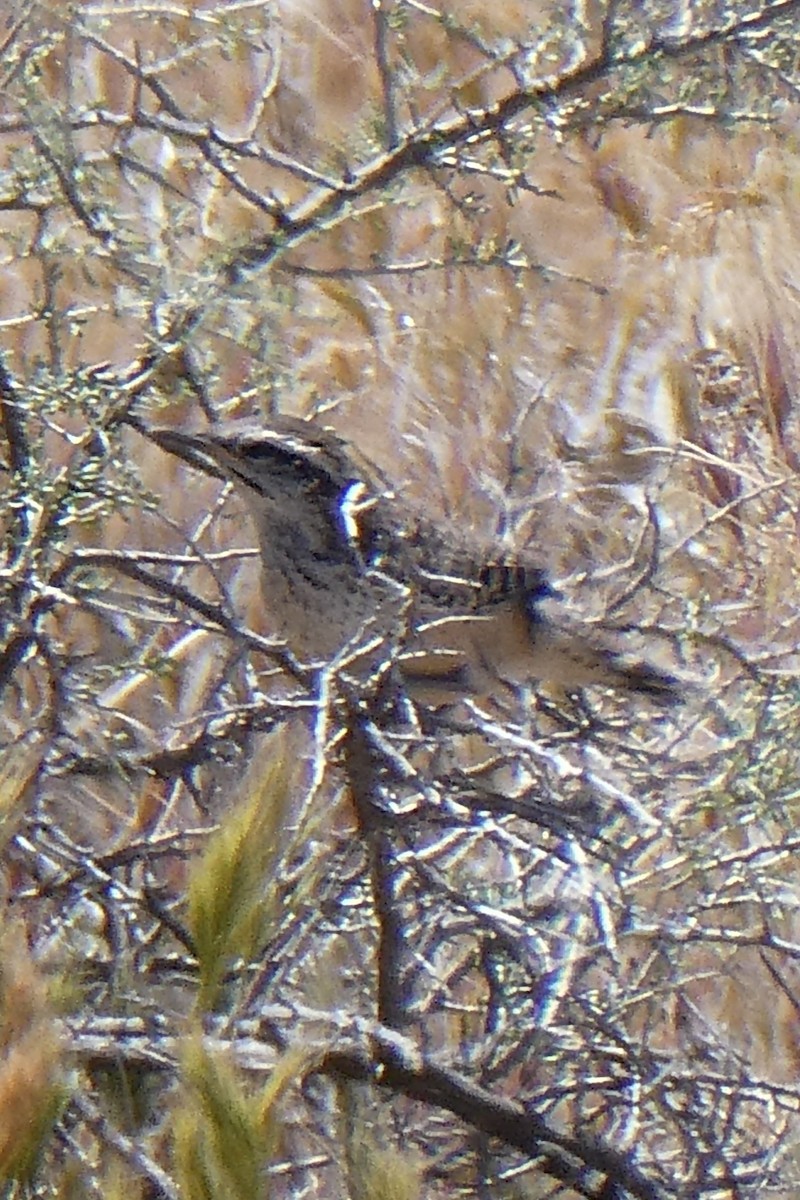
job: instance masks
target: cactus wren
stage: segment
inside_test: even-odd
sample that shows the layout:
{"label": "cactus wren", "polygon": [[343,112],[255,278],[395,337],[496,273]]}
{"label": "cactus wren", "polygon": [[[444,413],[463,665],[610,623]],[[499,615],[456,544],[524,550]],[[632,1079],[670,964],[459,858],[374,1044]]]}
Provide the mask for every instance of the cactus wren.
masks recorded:
{"label": "cactus wren", "polygon": [[542,570],[513,563],[488,563],[480,553],[456,546],[446,532],[404,508],[374,471],[330,431],[301,420],[280,416],[265,429],[194,434],[151,428],[143,431],[155,443],[199,469],[235,484],[251,511],[261,550],[263,591],[275,631],[302,662],[320,664],[348,654],[347,663],[386,661],[392,646],[402,682],[412,698],[434,705],[451,703],[463,696],[488,697],[536,680],[569,690],[591,685],[643,693],[670,704],[678,699],[678,680],[644,663],[625,664],[616,653],[602,647],[585,625],[550,620],[540,604],[556,595]]}

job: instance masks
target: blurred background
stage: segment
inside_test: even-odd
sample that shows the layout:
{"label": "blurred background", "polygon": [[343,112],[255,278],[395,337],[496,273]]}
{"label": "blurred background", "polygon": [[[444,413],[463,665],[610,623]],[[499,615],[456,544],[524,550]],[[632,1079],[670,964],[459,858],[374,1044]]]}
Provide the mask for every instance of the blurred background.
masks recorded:
{"label": "blurred background", "polygon": [[[7,1196],[341,1196],[448,1195],[795,1195],[798,959],[796,840],[798,664],[798,8],[797,4],[468,2],[251,0],[219,4],[0,4],[0,419],[3,502],[0,805],[5,921],[0,949],[0,1175]],[[200,431],[232,419],[264,424],[282,413],[329,425],[380,471],[402,505],[437,521],[447,537],[546,567],[577,619],[616,630],[625,646],[686,680],[685,705],[667,715],[620,696],[563,697],[533,687],[513,713],[418,713],[413,730],[375,719],[360,750],[351,709],[276,644],[246,511],[229,488],[166,455],[141,432],[148,424]],[[408,1040],[402,1071],[377,1036],[388,1027]],[[451,1072],[450,1092],[426,1073],[432,1063]]]}

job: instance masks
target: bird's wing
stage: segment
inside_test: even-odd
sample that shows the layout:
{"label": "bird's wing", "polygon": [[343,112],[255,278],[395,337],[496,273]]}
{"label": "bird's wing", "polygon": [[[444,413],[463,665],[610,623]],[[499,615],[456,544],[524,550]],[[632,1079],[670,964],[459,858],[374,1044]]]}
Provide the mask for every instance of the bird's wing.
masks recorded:
{"label": "bird's wing", "polygon": [[617,651],[609,648],[583,623],[549,620],[537,609],[532,616],[528,605],[512,598],[481,613],[457,613],[434,617],[418,624],[408,655],[401,660],[402,673],[413,694],[418,687],[430,692],[437,684],[451,697],[460,690],[462,695],[487,696],[537,682],[569,691],[588,686],[619,689],[649,694],[669,703],[679,699],[678,679],[647,664],[638,662],[627,663]]}

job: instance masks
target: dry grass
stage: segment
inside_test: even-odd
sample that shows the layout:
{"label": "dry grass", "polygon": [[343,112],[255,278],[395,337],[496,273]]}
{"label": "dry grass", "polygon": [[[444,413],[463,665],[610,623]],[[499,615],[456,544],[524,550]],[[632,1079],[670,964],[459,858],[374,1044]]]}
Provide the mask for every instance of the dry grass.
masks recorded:
{"label": "dry grass", "polygon": [[[587,619],[636,626],[647,655],[694,680],[684,711],[672,722],[596,696],[588,711],[532,702],[498,734],[472,730],[408,755],[437,781],[493,750],[496,774],[578,815],[580,835],[498,814],[457,820],[456,847],[435,862],[448,881],[432,918],[418,876],[402,876],[401,901],[413,906],[417,980],[407,1037],[465,1071],[486,1052],[484,1086],[504,1099],[554,1093],[547,1119],[605,1137],[623,1153],[641,1138],[654,1162],[677,1161],[698,1130],[672,1131],[668,1102],[647,1096],[621,1133],[608,1092],[580,1088],[633,1046],[645,1093],[662,1069],[677,1089],[705,1063],[745,1147],[796,1143],[797,977],[796,855],[798,424],[796,105],[784,105],[773,124],[732,127],[686,115],[654,128],[619,122],[558,137],[545,124],[526,134],[524,180],[509,190],[502,155],[486,154],[479,173],[418,167],[338,211],[259,272],[225,275],[223,263],[275,233],[274,205],[299,205],[317,185],[281,164],[286,157],[335,178],[375,155],[384,133],[372,7],[355,0],[258,6],[79,5],[68,21],[58,5],[34,5],[6,48],[8,83],[0,109],[0,165],[5,172],[0,330],[32,458],[7,487],[7,572],[22,540],[31,570],[7,638],[36,631],[3,693],[3,730],[11,767],[0,779],[4,892],[18,907],[31,949],[10,935],[2,947],[0,1130],[33,1129],[30,1140],[0,1137],[0,1175],[20,1178],[45,1139],[38,1195],[139,1188],[189,1195],[245,1194],[267,1167],[254,1151],[237,1180],[191,1096],[236,1092],[243,1140],[268,1119],[275,1167],[269,1194],[366,1195],[442,1195],[478,1187],[481,1168],[446,1121],[404,1099],[380,1104],[364,1082],[291,1084],[277,1034],[266,1066],[252,1047],[279,1026],[305,1044],[295,1075],[310,1074],[375,1015],[374,861],[380,832],[358,823],[332,708],[325,729],[312,685],[287,676],[277,659],[177,600],[175,588],[198,596],[255,638],[272,633],[251,554],[252,532],[238,501],[111,418],[127,396],[119,375],[157,347],[137,410],[162,425],[201,426],[206,416],[319,415],[378,465],[399,495],[468,538],[530,555],[549,569]],[[551,6],[452,4],[452,28],[410,4],[391,44],[405,71],[401,123],[498,103],[516,88],[509,65],[488,62],[480,46],[532,38]],[[180,1068],[173,1043],[157,1064],[137,1042],[118,1096],[110,1062],[123,1039],[91,1030],[92,1016],[166,1021],[157,1034],[191,1041],[197,1008],[220,1014],[214,1054]],[[541,1045],[507,1000],[533,986],[503,949],[517,927],[529,931],[543,990],[519,1010],[541,1021]],[[41,973],[77,988],[69,1074]],[[171,598],[101,556],[141,551],[168,556]],[[441,830],[400,791],[412,833],[392,833],[397,861],[437,845]],[[246,849],[245,915],[209,911]],[[270,769],[281,797],[266,831],[256,820]],[[46,1139],[68,1083],[85,1106]],[[184,121],[152,98],[141,65],[169,92]],[[65,132],[66,109],[117,115]],[[80,212],[58,188],[79,158]],[[181,1090],[166,1135],[167,1081],[181,1078]],[[107,361],[118,372],[111,385],[80,370]],[[90,427],[108,437],[109,452],[86,454]],[[234,144],[209,153],[208,121]],[[497,978],[514,980],[490,1023]],[[481,903],[496,924],[460,924]],[[191,308],[190,331],[165,337]],[[228,829],[198,858],[218,820]],[[427,264],[427,269],[377,271],[385,264]],[[275,1095],[256,1096],[271,1068]],[[173,973],[173,956],[202,975]],[[10,29],[18,6],[0,5]]]}

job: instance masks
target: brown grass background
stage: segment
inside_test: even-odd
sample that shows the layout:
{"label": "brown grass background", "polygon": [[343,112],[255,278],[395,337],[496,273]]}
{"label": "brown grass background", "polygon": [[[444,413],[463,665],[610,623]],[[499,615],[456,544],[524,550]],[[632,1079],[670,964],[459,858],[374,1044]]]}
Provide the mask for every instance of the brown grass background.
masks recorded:
{"label": "brown grass background", "polygon": [[[313,185],[247,155],[254,140],[331,175],[373,153],[381,99],[369,5],[360,0],[287,1],[261,5],[80,4],[73,23],[56,6],[40,5],[16,43],[0,115],[0,166],[27,176],[30,196],[49,190],[24,114],[58,161],[81,156],[83,191],[124,237],[125,254],[87,233],[66,205],[0,210],[0,339],[13,377],[33,395],[43,369],[62,377],[104,361],[123,371],[152,345],[182,306],[199,304],[202,314],[185,350],[216,416],[320,415],[379,466],[400,493],[468,536],[534,555],[561,581],[577,609],[597,618],[624,588],[654,531],[644,495],[659,514],[655,585],[615,614],[663,628],[650,653],[681,668],[697,685],[679,737],[654,728],[649,747],[673,768],[663,800],[664,836],[642,864],[640,904],[663,917],[698,899],[698,889],[746,894],[748,868],[739,857],[727,876],[723,856],[781,842],[794,826],[795,802],[732,792],[733,758],[741,767],[762,699],[776,681],[790,690],[797,671],[798,263],[800,259],[797,107],[787,104],[773,126],[720,127],[688,116],[652,129],[617,125],[560,139],[541,129],[530,146],[529,189],[509,194],[501,179],[410,172],[394,190],[371,196],[267,270],[220,289],[217,271],[226,253],[272,232],[272,218],[233,187],[185,134],[91,123],[65,139],[57,114],[67,104],[129,117],[142,97],[118,55],[148,65],[199,130],[210,121],[231,140],[238,178],[259,193],[297,204]],[[218,637],[146,619],[141,591],[116,580],[104,594],[121,613],[135,608],[134,624],[66,606],[47,620],[53,644],[93,665],[67,723],[76,745],[154,748],[198,725],[223,664],[240,670],[237,654]],[[798,1060],[797,1007],[792,990],[776,988],[757,948],[735,945],[726,954],[698,943],[685,957],[686,991],[640,1012],[655,1044],[680,1045],[681,1031],[701,1019],[723,1029],[754,1074],[792,1083]],[[150,506],[76,520],[68,532],[71,546],[185,552],[187,530],[210,552],[252,545],[251,530],[235,500],[219,501],[220,490],[130,432],[117,433],[110,478],[132,469],[153,498]],[[509,94],[515,79],[503,65],[487,66],[475,40],[526,39],[551,17],[551,5],[475,0],[448,6],[464,36],[447,32],[419,6],[408,12],[402,47],[416,73],[403,116],[451,112],[453,79],[461,104],[483,105]],[[49,780],[43,805],[70,834],[100,850],[142,833],[183,829],[200,821],[191,794],[158,781]],[[27,663],[3,711],[9,742],[37,728],[46,749],[49,698],[35,663]],[[478,238],[519,246],[519,267],[434,265],[406,273],[335,277],[337,268],[368,269],[376,262],[436,264]],[[66,391],[61,407],[42,403],[44,471],[68,468],[88,414]],[[251,556],[220,565],[227,599],[252,629],[270,633]],[[157,423],[203,427],[199,401],[166,366],[145,407]],[[794,858],[775,853],[773,880],[787,940],[797,937]],[[706,840],[716,857],[713,873],[674,850],[671,829]],[[247,774],[244,754],[216,778],[215,813]],[[734,927],[756,926],[767,895],[761,875],[751,909],[737,900]],[[205,570],[187,567],[181,581],[214,594]],[[764,672],[756,684],[726,647],[748,655]],[[143,654],[167,666],[148,675],[138,668]],[[16,5],[0,4],[7,27],[19,16]],[[119,264],[144,264],[145,285]],[[634,975],[646,953],[628,947]],[[25,88],[14,86],[33,59]],[[13,858],[5,888],[15,891]]]}

